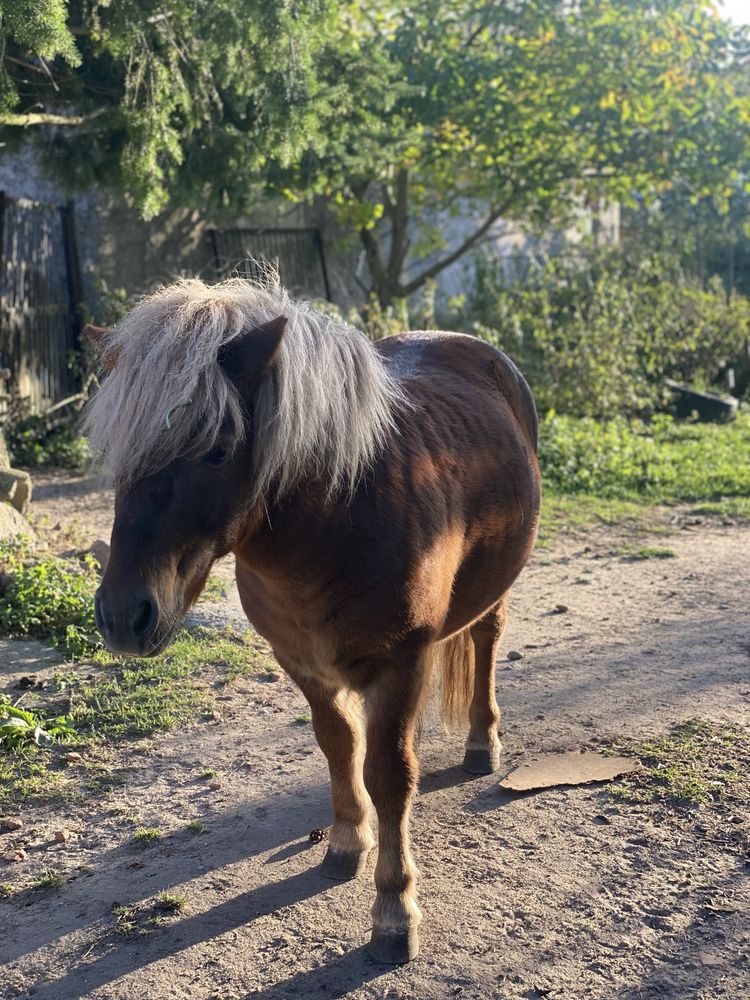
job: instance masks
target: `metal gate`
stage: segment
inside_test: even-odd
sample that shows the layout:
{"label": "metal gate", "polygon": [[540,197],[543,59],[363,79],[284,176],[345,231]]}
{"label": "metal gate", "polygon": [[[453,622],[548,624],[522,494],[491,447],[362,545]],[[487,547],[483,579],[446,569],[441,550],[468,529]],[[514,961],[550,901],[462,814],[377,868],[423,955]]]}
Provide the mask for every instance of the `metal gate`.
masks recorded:
{"label": "metal gate", "polygon": [[215,269],[221,278],[236,274],[254,279],[262,278],[262,266],[265,261],[272,264],[279,274],[281,282],[292,295],[310,298],[331,298],[323,246],[319,230],[315,228],[262,229],[210,229]]}
{"label": "metal gate", "polygon": [[0,367],[10,370],[9,390],[27,403],[30,413],[39,413],[76,391],[77,383],[73,364],[78,348],[78,307],[81,301],[79,273],[71,206],[58,207],[21,199],[8,198],[0,191]]}

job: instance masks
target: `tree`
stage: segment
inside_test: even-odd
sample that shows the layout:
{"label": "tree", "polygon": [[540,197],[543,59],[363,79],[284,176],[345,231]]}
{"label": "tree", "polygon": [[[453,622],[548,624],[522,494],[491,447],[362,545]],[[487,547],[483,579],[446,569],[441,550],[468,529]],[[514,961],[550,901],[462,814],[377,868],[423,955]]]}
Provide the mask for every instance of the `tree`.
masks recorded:
{"label": "tree", "polygon": [[281,4],[257,0],[169,0],[3,0],[0,11],[3,46],[0,68],[0,119],[5,147],[11,148],[20,141],[35,141],[50,168],[76,186],[103,182],[124,189],[147,218],[169,204],[197,198],[192,161],[212,148],[210,171],[203,180],[216,200],[226,195],[223,155],[241,157],[246,178],[260,176],[270,155],[281,168],[317,144],[315,59],[337,17],[334,0],[286,0]]}
{"label": "tree", "polygon": [[[738,61],[746,50],[746,39],[720,20],[704,3],[679,0],[581,0],[575,5],[555,0],[521,0],[499,4],[494,0],[418,0],[396,10],[374,1],[363,7],[368,46],[329,55],[328,79],[347,77],[360,92],[351,117],[320,158],[308,154],[298,166],[297,190],[317,189],[335,200],[343,217],[356,227],[367,254],[374,289],[382,304],[413,292],[477,244],[500,217],[551,223],[585,201],[650,199],[678,185],[695,198],[710,197],[722,211],[748,157],[750,102],[739,83]],[[457,213],[476,215],[477,224],[456,247],[441,246],[440,218]],[[436,248],[443,251],[437,259],[405,276],[406,262]]]}
{"label": "tree", "polygon": [[[48,0],[33,34],[6,17],[2,25],[10,40],[4,59],[7,131],[20,132],[24,115],[71,116],[72,125],[56,128],[47,158],[75,181],[106,180],[121,185],[147,215],[170,203],[206,206],[216,203],[245,213],[263,193],[300,200],[322,196],[365,248],[373,290],[382,304],[410,294],[479,243],[500,217],[547,224],[563,219],[576,207],[605,198],[650,200],[677,186],[695,199],[708,198],[723,211],[748,159],[750,99],[736,81],[748,40],[718,17],[704,0],[412,0],[403,6],[380,0],[351,4],[322,0],[291,0],[273,5],[261,0],[174,1],[126,0],[117,4]],[[460,215],[479,220],[458,246],[445,246],[440,227],[447,215]],[[405,267],[436,251],[439,256],[415,271]],[[13,7],[37,8],[32,0],[22,0]]]}

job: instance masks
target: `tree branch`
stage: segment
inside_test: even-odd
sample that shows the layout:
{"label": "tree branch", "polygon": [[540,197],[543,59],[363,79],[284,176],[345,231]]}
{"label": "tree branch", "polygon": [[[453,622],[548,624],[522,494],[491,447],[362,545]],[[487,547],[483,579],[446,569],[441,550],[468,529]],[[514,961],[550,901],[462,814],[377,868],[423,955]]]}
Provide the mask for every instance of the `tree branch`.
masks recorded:
{"label": "tree branch", "polygon": [[390,202],[389,207],[392,223],[392,228],[389,258],[387,268],[387,277],[389,282],[394,283],[399,279],[408,248],[408,185],[409,177],[408,170],[403,168],[398,171],[396,182],[396,197],[395,202]]}
{"label": "tree branch", "polygon": [[0,124],[9,126],[22,127],[41,125],[78,126],[86,123],[98,117],[106,110],[101,108],[85,115],[62,115],[44,112],[33,112],[16,114],[8,112],[0,113]]}
{"label": "tree branch", "polygon": [[495,222],[505,213],[513,202],[513,198],[509,198],[500,208],[493,210],[487,219],[473,234],[468,237],[453,251],[445,257],[436,262],[401,288],[401,294],[406,297],[427,281],[455,262],[487,233]]}

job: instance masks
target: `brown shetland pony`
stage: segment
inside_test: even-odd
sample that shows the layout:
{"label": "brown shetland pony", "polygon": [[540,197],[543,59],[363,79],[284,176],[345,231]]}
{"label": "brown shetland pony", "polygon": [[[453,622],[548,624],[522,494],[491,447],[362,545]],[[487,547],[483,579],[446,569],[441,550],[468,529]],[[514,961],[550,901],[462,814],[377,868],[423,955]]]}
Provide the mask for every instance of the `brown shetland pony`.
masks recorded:
{"label": "brown shetland pony", "polygon": [[282,291],[237,279],[210,287],[198,281],[181,282],[144,299],[119,326],[99,339],[107,375],[87,414],[87,432],[115,477],[116,495],[111,557],[95,602],[98,626],[113,652],[150,656],[165,648],[188,607],[197,599],[215,560],[232,551],[243,609],[310,703],[314,729],[330,768],[334,819],[322,873],[339,880],[359,875],[375,842],[370,826],[371,802],[379,820],[371,955],[384,962],[403,963],[417,955],[419,920],[407,819],[419,772],[414,747],[415,727],[435,670],[442,673],[444,718],[469,722],[464,768],[471,773],[491,773],[500,765],[494,673],[508,590],[529,556],[535,538],[540,496],[534,403],[525,381],[507,356],[476,338],[448,333],[407,333],[375,343],[341,322],[292,300]]}

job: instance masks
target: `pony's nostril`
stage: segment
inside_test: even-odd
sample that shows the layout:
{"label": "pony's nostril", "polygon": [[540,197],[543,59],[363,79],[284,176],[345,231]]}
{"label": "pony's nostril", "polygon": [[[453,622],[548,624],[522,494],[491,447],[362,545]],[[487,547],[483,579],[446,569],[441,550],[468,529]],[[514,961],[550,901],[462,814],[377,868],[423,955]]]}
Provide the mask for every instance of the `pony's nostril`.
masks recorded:
{"label": "pony's nostril", "polygon": [[136,635],[143,636],[147,633],[155,618],[155,606],[153,601],[147,599],[142,602],[137,615],[133,623],[133,630]]}

